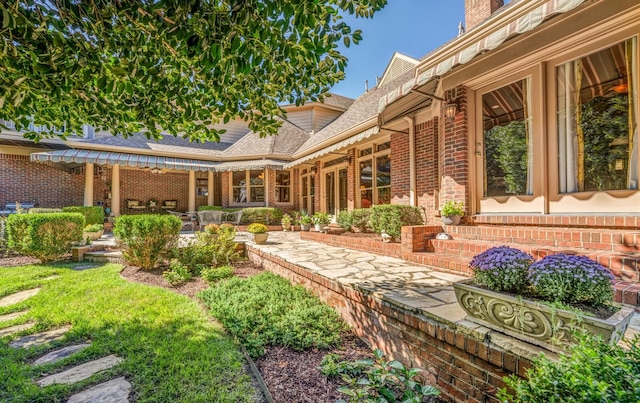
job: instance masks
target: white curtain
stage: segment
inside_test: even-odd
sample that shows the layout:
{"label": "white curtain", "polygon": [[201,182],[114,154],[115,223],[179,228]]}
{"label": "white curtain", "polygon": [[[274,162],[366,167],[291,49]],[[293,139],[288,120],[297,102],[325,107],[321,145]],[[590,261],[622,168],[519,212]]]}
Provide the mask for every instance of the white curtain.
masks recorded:
{"label": "white curtain", "polygon": [[559,163],[559,189],[560,193],[577,192],[577,138],[575,129],[576,125],[575,106],[580,95],[578,90],[575,88],[576,76],[576,62],[572,61],[558,67],[558,141]]}

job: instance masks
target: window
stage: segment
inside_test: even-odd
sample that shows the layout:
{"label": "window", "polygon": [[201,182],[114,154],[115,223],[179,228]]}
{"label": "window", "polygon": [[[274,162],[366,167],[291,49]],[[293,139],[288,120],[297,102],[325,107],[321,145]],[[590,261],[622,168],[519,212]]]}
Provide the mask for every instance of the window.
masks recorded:
{"label": "window", "polygon": [[482,95],[482,118],[484,143],[484,197],[514,195],[531,195],[533,188],[531,122],[531,92],[529,79],[522,79],[489,92]]}
{"label": "window", "polygon": [[315,211],[315,175],[313,171],[304,169],[301,173],[301,209],[305,210],[309,214],[313,214]]}
{"label": "window", "polygon": [[234,171],[232,177],[232,189],[233,203],[237,204],[242,203],[264,203],[265,199],[264,174],[263,170],[252,170],[250,171]]}
{"label": "window", "polygon": [[276,174],[275,201],[279,203],[291,203],[291,173],[288,171],[277,171]]}
{"label": "window", "polygon": [[637,60],[635,37],[608,48],[557,66],[557,104],[559,193],[638,189],[638,140],[636,100],[632,94],[637,93],[636,60]]}
{"label": "window", "polygon": [[[359,155],[364,158],[359,159],[359,174],[360,208],[368,208],[373,204],[389,204],[391,200],[391,169],[390,142],[385,142],[365,149],[360,151]],[[371,152],[375,149],[375,153]]]}

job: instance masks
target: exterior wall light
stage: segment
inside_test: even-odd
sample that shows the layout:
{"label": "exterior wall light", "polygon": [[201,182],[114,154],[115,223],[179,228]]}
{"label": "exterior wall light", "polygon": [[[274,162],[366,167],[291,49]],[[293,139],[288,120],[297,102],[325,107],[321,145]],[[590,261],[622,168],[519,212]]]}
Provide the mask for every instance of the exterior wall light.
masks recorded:
{"label": "exterior wall light", "polygon": [[445,104],[444,108],[444,112],[445,118],[448,122],[452,122],[455,118],[456,115],[458,111],[458,104],[457,100],[455,101],[450,101],[450,103]]}

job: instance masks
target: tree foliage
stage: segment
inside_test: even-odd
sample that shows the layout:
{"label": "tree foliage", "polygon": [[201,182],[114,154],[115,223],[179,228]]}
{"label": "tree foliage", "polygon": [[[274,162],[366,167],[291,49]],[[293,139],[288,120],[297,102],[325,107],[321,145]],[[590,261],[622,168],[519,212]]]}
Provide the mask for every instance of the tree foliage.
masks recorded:
{"label": "tree foliage", "polygon": [[[80,132],[84,123],[125,136],[143,130],[149,137],[159,138],[162,130],[194,140],[219,140],[220,131],[213,129],[213,124],[239,118],[248,122],[250,129],[265,135],[276,133],[282,111],[278,104],[321,100],[324,92],[343,78],[347,60],[336,48],[341,40],[347,46],[362,39],[361,32],[352,30],[341,18],[346,13],[368,18],[387,4],[385,0],[92,0],[16,0],[11,2],[0,2],[0,118],[14,121],[18,129],[27,128],[30,122]],[[32,133],[26,135],[35,140],[52,134]]]}

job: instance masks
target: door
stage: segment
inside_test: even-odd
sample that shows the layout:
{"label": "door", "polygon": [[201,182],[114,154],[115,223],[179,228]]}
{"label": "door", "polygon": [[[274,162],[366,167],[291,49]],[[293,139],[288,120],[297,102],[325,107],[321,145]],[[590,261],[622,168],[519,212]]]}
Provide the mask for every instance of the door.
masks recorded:
{"label": "door", "polygon": [[325,171],[325,211],[330,214],[337,215],[339,211],[347,209],[347,191],[348,187],[347,180],[347,168],[346,167],[329,170],[331,171]]}

